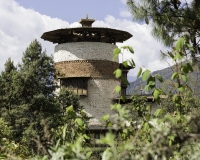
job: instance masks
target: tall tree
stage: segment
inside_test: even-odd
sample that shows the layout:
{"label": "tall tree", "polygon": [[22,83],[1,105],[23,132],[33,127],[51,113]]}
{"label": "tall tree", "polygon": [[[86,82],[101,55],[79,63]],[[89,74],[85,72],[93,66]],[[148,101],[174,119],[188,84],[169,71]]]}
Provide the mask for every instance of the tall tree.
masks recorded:
{"label": "tall tree", "polygon": [[56,115],[60,114],[60,107],[58,107],[54,94],[55,85],[53,77],[54,69],[53,60],[51,56],[47,56],[45,52],[42,52],[42,48],[40,44],[37,40],[34,40],[29,46],[26,50],[23,55],[22,62],[19,66],[19,70],[12,78],[12,84],[14,88],[13,92],[16,96],[16,100],[15,105],[12,109],[9,114],[13,117],[14,121],[12,123],[14,131],[14,136],[16,140],[21,141],[23,137],[28,144],[34,146],[37,148],[39,146],[43,148],[38,149],[42,152],[47,151],[41,146],[47,145],[49,137],[49,131],[51,127],[55,127],[54,118],[56,118]]}
{"label": "tall tree", "polygon": [[[67,106],[73,106],[74,111],[73,116],[77,116],[81,117],[83,113],[82,108],[78,101],[79,97],[71,92],[65,89],[61,89],[60,93],[55,93],[56,85],[54,77],[54,64],[53,60],[51,56],[47,56],[45,52],[42,52],[42,48],[40,43],[36,40],[33,40],[29,46],[23,54],[22,63],[16,68],[10,58],[5,64],[5,70],[1,73],[0,78],[0,116],[12,129],[12,134],[13,140],[29,149],[30,152],[26,152],[26,157],[30,154],[47,154],[50,145],[55,143],[57,135],[54,131],[56,131],[67,123],[71,121],[70,116],[65,114]],[[19,150],[19,155],[21,152]],[[23,154],[25,154],[22,150]]]}
{"label": "tall tree", "polygon": [[199,13],[200,5],[200,1],[198,0],[193,0],[190,4],[188,0],[152,0],[143,0],[139,1],[135,0],[127,0],[127,5],[132,15],[135,20],[144,20],[148,25],[150,20],[152,20],[153,29],[152,32],[153,36],[160,40],[167,46],[172,46],[177,37],[181,37],[179,36],[185,37],[187,41],[191,43],[195,50],[195,52],[191,54],[194,55],[199,52],[200,48],[199,49],[200,26],[200,11]]}
{"label": "tall tree", "polygon": [[[24,136],[35,141],[40,147],[39,143],[46,144],[49,138],[48,131],[54,125],[54,119],[56,115],[60,113],[59,107],[55,103],[54,93],[55,86],[53,78],[54,68],[53,61],[52,57],[47,56],[45,52],[42,52],[42,48],[40,44],[37,40],[34,40],[29,46],[26,50],[23,55],[22,61],[22,65],[20,67],[19,77],[16,79],[18,80],[21,78],[20,84],[18,89],[20,94],[20,108],[23,108],[24,112],[20,115],[23,116],[19,119],[19,123],[26,124],[25,129],[24,133],[23,131]],[[44,150],[46,149],[40,148],[41,151]]]}
{"label": "tall tree", "polygon": [[17,99],[16,100],[16,95],[14,91],[13,80],[13,78],[17,72],[17,68],[14,65],[13,61],[9,58],[6,62],[4,66],[5,66],[5,70],[3,71],[2,72],[0,78],[0,113],[1,117],[3,117],[6,121],[10,122],[9,125],[11,125],[12,117],[11,115],[10,117],[10,111],[12,110],[16,103]]}

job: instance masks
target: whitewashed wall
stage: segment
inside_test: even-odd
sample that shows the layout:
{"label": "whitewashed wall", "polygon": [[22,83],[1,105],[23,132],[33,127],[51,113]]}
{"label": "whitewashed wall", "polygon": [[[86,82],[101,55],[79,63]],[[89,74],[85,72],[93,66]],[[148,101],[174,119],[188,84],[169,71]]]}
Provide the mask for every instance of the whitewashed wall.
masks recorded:
{"label": "whitewashed wall", "polygon": [[[57,62],[73,60],[108,60],[112,61],[113,55],[113,50],[118,46],[111,44],[107,43],[95,42],[77,42],[75,43],[68,43],[60,44],[55,46],[54,61]],[[118,58],[116,61],[118,62]]]}

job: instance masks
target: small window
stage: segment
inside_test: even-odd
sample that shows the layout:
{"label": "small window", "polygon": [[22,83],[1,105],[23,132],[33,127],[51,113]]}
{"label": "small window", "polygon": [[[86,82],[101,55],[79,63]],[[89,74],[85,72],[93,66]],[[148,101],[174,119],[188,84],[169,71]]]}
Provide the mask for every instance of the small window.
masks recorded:
{"label": "small window", "polygon": [[100,133],[95,133],[95,139],[100,139]]}
{"label": "small window", "polygon": [[61,86],[64,87],[65,87],[74,92],[75,94],[80,95],[87,95],[87,79],[83,78],[67,78],[65,79],[61,79]]}

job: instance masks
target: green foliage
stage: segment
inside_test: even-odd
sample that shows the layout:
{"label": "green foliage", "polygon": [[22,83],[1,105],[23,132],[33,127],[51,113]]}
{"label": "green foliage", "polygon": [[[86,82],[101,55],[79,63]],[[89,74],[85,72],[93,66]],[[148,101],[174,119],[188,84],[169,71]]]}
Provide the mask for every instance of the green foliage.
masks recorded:
{"label": "green foliage", "polygon": [[132,47],[130,46],[123,46],[120,48],[127,49],[129,52],[134,53],[134,51]]}
{"label": "green foliage", "polygon": [[[43,52],[40,43],[35,39],[29,46],[23,54],[22,63],[16,68],[10,58],[5,64],[5,71],[1,72],[0,81],[1,90],[0,93],[0,106],[1,116],[6,123],[10,126],[12,126],[11,131],[11,137],[7,139],[4,144],[11,144],[5,148],[11,148],[13,149],[8,149],[10,154],[17,155],[21,157],[27,157],[35,155],[40,155],[48,154],[48,150],[53,143],[54,145],[54,140],[57,142],[56,135],[53,135],[52,128],[56,129],[70,121],[65,118],[65,112],[67,107],[73,105],[73,108],[77,113],[82,114],[82,107],[78,101],[80,99],[71,92],[64,89],[57,95],[55,95],[56,84],[54,78],[54,66],[52,57],[48,56]],[[75,121],[81,129],[81,121],[80,118]],[[2,152],[7,152],[7,149]]]}
{"label": "green foliage", "polygon": [[183,49],[184,45],[184,38],[182,38],[178,39],[178,41],[176,42],[176,46],[175,46],[177,51],[179,52]]}
{"label": "green foliage", "polygon": [[113,56],[114,54],[113,59],[113,60],[116,59],[121,52],[122,51],[118,48],[115,48],[113,52]]}
{"label": "green foliage", "polygon": [[[134,51],[132,47],[128,46],[123,46],[120,48],[115,48],[113,52],[113,60],[115,60],[119,55],[120,54],[124,55],[123,54],[123,50],[127,50],[131,53],[134,54]],[[130,60],[124,61],[122,59],[122,63],[125,68],[129,67],[127,66],[129,65],[133,68],[135,68],[135,64],[133,60],[131,58]]]}
{"label": "green foliage", "polygon": [[67,159],[88,159],[92,153],[90,148],[87,147],[86,143],[89,139],[89,138],[86,134],[86,133],[88,118],[84,110],[80,109],[76,112],[73,106],[68,106],[64,115],[61,120],[64,124],[65,125],[61,125],[55,129],[52,128],[52,132],[54,136],[53,138],[56,143],[49,151],[51,159],[58,159],[62,158]]}
{"label": "green foliage", "polygon": [[[200,17],[199,10],[200,3],[196,0],[192,0],[192,2],[190,6],[190,1],[168,0],[154,1],[147,1],[143,0],[139,1],[135,0],[127,0],[127,5],[132,15],[135,20],[145,21],[147,25],[148,23],[149,25],[149,19],[151,23],[150,23],[153,27],[152,31],[152,35],[159,40],[160,40],[167,46],[172,46],[176,39],[178,37],[184,37],[186,43],[191,43],[194,48],[192,50],[197,53],[197,48],[198,44],[199,32]],[[181,48],[182,45],[183,47],[183,38],[182,39],[182,40],[177,43],[176,47]]]}
{"label": "green foliage", "polygon": [[0,120],[0,159],[14,159],[14,155],[15,156],[25,157],[30,154],[28,148],[21,143],[17,143],[13,140],[12,139],[12,128],[5,123],[1,117]]}
{"label": "green foliage", "polygon": [[[116,130],[120,128],[120,132],[118,132],[117,137],[113,133],[109,133],[103,138],[99,140],[99,143],[108,145],[104,152],[102,156],[105,159],[141,159],[186,159],[192,157],[198,157],[199,153],[199,144],[198,135],[192,131],[191,123],[197,120],[200,116],[182,115],[179,112],[173,115],[169,114],[164,114],[162,109],[157,109],[154,114],[148,113],[148,107],[145,114],[141,115],[142,119],[141,118],[139,122],[131,113],[131,108],[123,107],[117,104],[112,108],[116,110],[117,114],[112,116],[110,120],[113,122],[114,120],[113,126],[117,126]],[[195,150],[195,154],[191,152]],[[137,106],[136,104],[133,108]]]}
{"label": "green foliage", "polygon": [[115,77],[117,78],[121,77],[122,73],[122,70],[120,69],[116,69],[118,70],[114,71]]}
{"label": "green foliage", "polygon": [[118,93],[121,91],[121,87],[120,86],[116,86],[115,88],[115,92]]}
{"label": "green foliage", "polygon": [[150,107],[147,103],[147,98],[144,96],[135,95],[133,96],[132,97],[132,102],[129,104],[124,106],[128,107],[126,108],[129,109],[134,121],[140,121],[142,119],[144,121],[148,121],[151,115],[150,114],[151,112]]}
{"label": "green foliage", "polygon": [[178,73],[176,72],[174,72],[171,78],[172,80],[177,78],[178,77]]}
{"label": "green foliage", "polygon": [[163,79],[161,75],[160,74],[156,74],[156,77],[159,82],[163,83]]}
{"label": "green foliage", "polygon": [[65,88],[61,88],[59,93],[57,97],[56,95],[56,99],[58,104],[61,108],[62,110],[62,114],[65,113],[67,107],[68,108],[69,106],[73,106],[73,109],[77,112],[78,112],[83,109],[83,105],[82,107],[79,102],[79,97],[73,93],[74,92],[68,90]]}
{"label": "green foliage", "polygon": [[[172,100],[175,104],[175,106],[179,108],[179,112],[183,111],[182,110],[183,105],[182,102],[183,93],[187,87],[188,88],[189,88],[187,84],[186,83],[188,80],[187,75],[189,72],[193,72],[193,68],[191,64],[188,62],[185,63],[179,62],[183,58],[187,44],[185,44],[185,42],[183,38],[180,38],[176,43],[176,47],[173,48],[172,52],[168,52],[169,57],[170,57],[174,60],[175,64],[175,69],[171,77],[172,80],[176,80],[177,81],[177,85],[173,85],[175,88],[172,90],[176,90],[174,91],[178,93],[173,96]],[[143,73],[139,73],[141,72],[141,68],[138,74],[139,75],[143,74],[142,75],[142,79],[143,81],[147,81],[145,88],[146,91],[153,90],[152,94],[154,97],[156,101],[160,103],[160,97],[161,95],[165,95],[165,92],[160,88],[156,88],[156,80],[162,83],[163,83],[163,79],[161,75],[157,74],[155,75],[151,75],[149,70],[147,68]]]}
{"label": "green foliage", "polygon": [[1,74],[0,81],[0,88],[1,86],[0,95],[0,100],[1,116],[5,118],[5,119],[9,119],[12,118],[8,116],[8,111],[9,111],[13,108],[16,103],[16,99],[17,93],[13,92],[14,88],[13,81],[13,79],[16,74],[17,70],[10,58],[6,61],[5,66],[5,72],[4,70]]}
{"label": "green foliage", "polygon": [[156,89],[153,91],[153,95],[155,99],[158,99],[159,97],[159,93],[160,93],[158,89]]}
{"label": "green foliage", "polygon": [[150,72],[151,71],[147,70],[143,72],[142,75],[142,80],[145,81],[149,78],[150,74]]}
{"label": "green foliage", "polygon": [[2,142],[6,140],[6,139],[10,139],[11,137],[11,127],[10,127],[4,122],[2,118],[0,118],[0,145],[2,145]]}
{"label": "green foliage", "polygon": [[137,78],[140,77],[140,76],[142,72],[142,68],[141,67],[137,75]]}
{"label": "green foliage", "polygon": [[55,88],[55,85],[53,79],[53,74],[54,70],[52,57],[47,56],[45,52],[42,52],[42,48],[38,41],[34,40],[29,46],[24,53],[22,59],[22,64],[19,65],[19,69],[13,78],[13,84],[14,88],[13,92],[18,93],[16,99],[17,101],[14,108],[10,112],[9,114],[14,120],[10,122],[12,125],[15,139],[19,142],[23,140],[32,148],[32,152],[39,154],[40,153],[47,154],[48,143],[50,139],[49,131],[51,127],[56,126],[54,122],[56,118],[55,115],[60,113],[60,111],[56,104],[53,92]]}

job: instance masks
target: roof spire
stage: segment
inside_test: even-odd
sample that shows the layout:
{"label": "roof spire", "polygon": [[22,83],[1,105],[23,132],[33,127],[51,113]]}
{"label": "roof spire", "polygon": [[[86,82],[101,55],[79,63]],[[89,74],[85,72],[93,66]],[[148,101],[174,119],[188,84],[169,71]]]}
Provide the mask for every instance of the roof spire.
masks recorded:
{"label": "roof spire", "polygon": [[84,19],[82,19],[78,22],[82,24],[82,27],[92,27],[92,23],[96,20],[94,19],[90,19],[88,18],[88,14],[86,14],[86,18]]}

